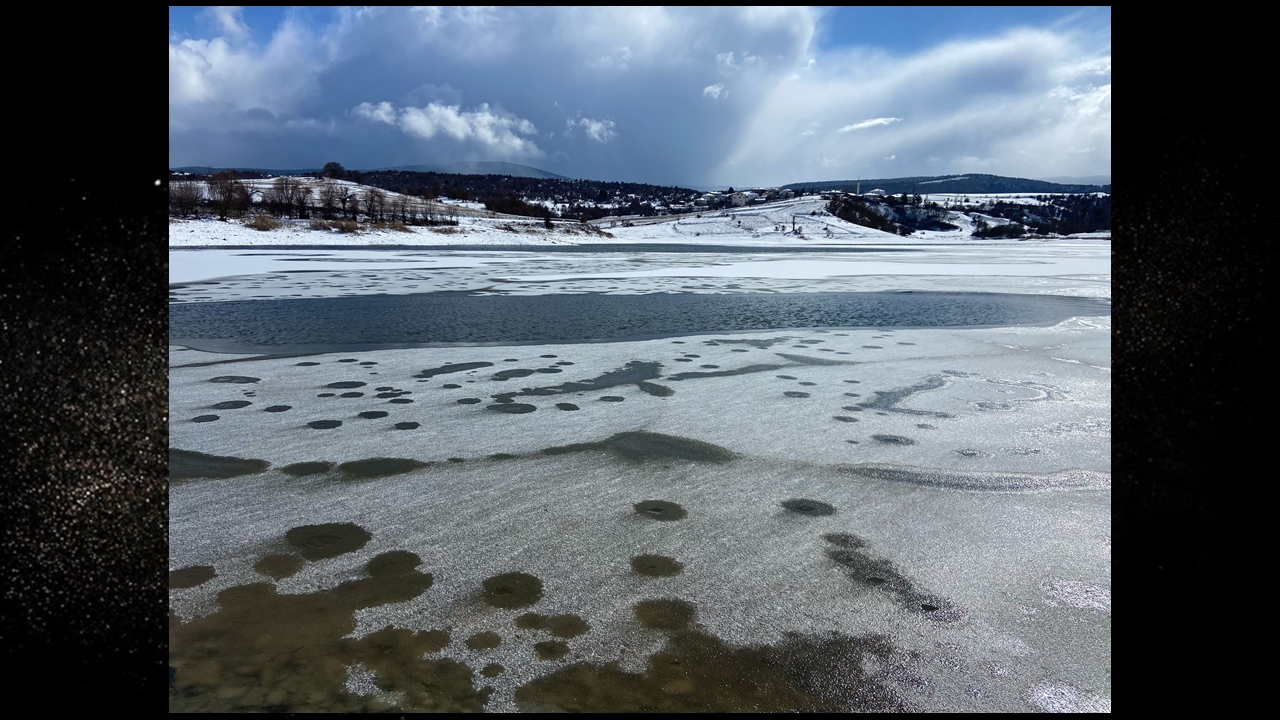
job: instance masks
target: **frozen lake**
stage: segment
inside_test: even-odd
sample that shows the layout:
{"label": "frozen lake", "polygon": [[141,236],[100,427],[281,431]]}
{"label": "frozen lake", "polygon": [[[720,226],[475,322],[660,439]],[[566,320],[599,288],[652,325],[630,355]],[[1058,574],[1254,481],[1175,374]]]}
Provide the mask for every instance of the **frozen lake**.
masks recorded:
{"label": "frozen lake", "polygon": [[179,692],[171,710],[614,709],[1030,711],[1110,709],[1110,248],[1104,243],[1052,246],[893,248],[841,253],[599,251],[299,250],[252,254],[225,250],[171,251],[170,430],[170,653]]}

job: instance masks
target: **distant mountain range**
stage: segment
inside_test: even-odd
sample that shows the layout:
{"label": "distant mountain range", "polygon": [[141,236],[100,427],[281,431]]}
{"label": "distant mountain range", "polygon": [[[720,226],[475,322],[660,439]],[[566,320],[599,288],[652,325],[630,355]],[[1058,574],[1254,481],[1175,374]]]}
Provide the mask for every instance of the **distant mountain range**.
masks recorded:
{"label": "distant mountain range", "polygon": [[505,162],[464,161],[444,164],[430,165],[416,165],[379,168],[375,170],[422,172],[430,172],[452,174],[496,175],[503,175],[517,177],[556,179],[569,180],[570,178],[529,166]]}
{"label": "distant mountain range", "polygon": [[[465,161],[444,164],[428,165],[416,165],[362,169],[362,171],[388,171],[429,172],[449,174],[501,175],[517,177],[556,179],[571,179],[566,177],[528,166],[505,162],[488,162]],[[184,166],[171,169],[174,171],[199,174],[212,174],[221,170],[232,169],[242,173],[247,171],[269,175],[311,175],[321,172],[321,168],[301,169],[223,168],[203,166]]]}
{"label": "distant mountain range", "polygon": [[1111,192],[1110,182],[1104,184],[1082,183],[1070,184],[985,174],[972,173],[946,176],[891,178],[794,183],[782,186],[789,189],[818,191],[837,190],[854,191],[860,186],[862,193],[876,188],[890,194],[969,193],[1068,193]]}
{"label": "distant mountain range", "polygon": [[[957,175],[790,183],[781,187],[795,190],[804,189],[813,191],[840,190],[854,191],[860,187],[863,192],[878,188],[890,194],[967,193],[1066,193],[1111,192],[1110,175],[1032,179],[972,173]],[[464,161],[430,165],[413,165],[367,169],[362,171],[395,171],[471,175],[493,175],[540,179],[567,180],[572,179],[530,166],[505,162]],[[185,166],[170,169],[175,172],[209,174],[226,169],[270,175],[313,175],[322,171],[318,168],[303,169],[221,168],[202,166]],[[698,191],[723,190],[730,186],[691,186]]]}
{"label": "distant mountain range", "polygon": [[1111,174],[1106,175],[1102,175],[1075,177],[1065,176],[1038,178],[1045,181],[1062,184],[1104,185],[1111,185]]}

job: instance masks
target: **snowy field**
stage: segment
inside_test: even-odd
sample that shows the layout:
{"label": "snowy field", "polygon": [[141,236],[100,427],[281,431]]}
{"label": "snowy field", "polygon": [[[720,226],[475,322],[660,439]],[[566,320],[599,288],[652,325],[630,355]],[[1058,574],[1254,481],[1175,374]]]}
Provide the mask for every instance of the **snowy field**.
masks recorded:
{"label": "snowy field", "polygon": [[[644,243],[721,244],[807,248],[828,246],[954,244],[969,246],[1051,244],[1084,240],[1109,241],[1110,233],[1019,241],[971,238],[973,219],[955,212],[950,220],[960,228],[952,231],[918,231],[908,238],[852,224],[825,213],[826,202],[814,196],[756,206],[736,208],[674,218],[664,217],[623,219],[607,218],[590,223],[607,235],[589,232],[572,221],[556,221],[554,229],[548,231],[540,221],[469,209],[474,214],[458,216],[458,227],[409,227],[407,231],[371,230],[349,235],[332,230],[313,230],[305,220],[283,221],[285,227],[270,231],[258,231],[237,220],[169,220],[169,247],[189,247],[315,245],[365,246],[436,245],[479,246],[492,245],[566,245],[586,243]],[[1004,220],[983,216],[989,222],[1000,225]],[[460,207],[475,204],[449,202]]]}
{"label": "snowy field", "polygon": [[[404,686],[442,687],[435,709],[542,710],[592,692],[641,693],[659,710],[745,681],[732,709],[988,711],[1109,711],[1111,691],[1110,310],[1042,326],[786,328],[625,341],[369,350],[291,357],[170,349],[170,639],[177,679],[210,689],[179,709],[426,710]],[[266,233],[214,220],[170,223],[170,302],[175,304],[442,292],[489,295],[935,291],[1061,295],[1110,299],[1110,237],[974,242],[963,231],[898,238],[821,215],[819,201],[803,200],[696,218],[603,228],[606,238],[501,218],[462,217],[459,231],[340,235],[300,227]],[[629,243],[709,246],[663,253]],[[551,246],[616,243],[616,252]],[[271,245],[346,245],[341,248],[271,249]]]}

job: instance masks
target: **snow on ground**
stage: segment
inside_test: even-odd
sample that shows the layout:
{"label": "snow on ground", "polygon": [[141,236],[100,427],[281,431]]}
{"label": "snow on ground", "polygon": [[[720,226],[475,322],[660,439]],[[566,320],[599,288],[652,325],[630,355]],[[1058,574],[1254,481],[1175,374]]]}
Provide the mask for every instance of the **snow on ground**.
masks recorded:
{"label": "snow on ground", "polygon": [[[552,230],[547,230],[539,220],[498,215],[477,210],[458,218],[459,226],[409,227],[407,232],[388,230],[365,230],[349,235],[332,230],[314,230],[306,220],[283,221],[283,228],[270,231],[257,231],[236,220],[169,220],[169,247],[316,245],[376,246],[381,245],[455,245],[459,246],[565,244],[612,242],[627,243],[661,243],[811,247],[859,245],[905,245],[957,243],[967,246],[1052,243],[1069,242],[1072,238],[1021,240],[971,239],[972,219],[957,215],[955,222],[961,228],[953,231],[924,231],[903,237],[846,222],[825,212],[825,201],[813,196],[768,204],[681,216],[626,219],[607,218],[590,223],[604,235],[572,221],[556,221]],[[466,204],[449,201],[451,205],[468,208]],[[994,225],[1005,221],[989,219]]]}

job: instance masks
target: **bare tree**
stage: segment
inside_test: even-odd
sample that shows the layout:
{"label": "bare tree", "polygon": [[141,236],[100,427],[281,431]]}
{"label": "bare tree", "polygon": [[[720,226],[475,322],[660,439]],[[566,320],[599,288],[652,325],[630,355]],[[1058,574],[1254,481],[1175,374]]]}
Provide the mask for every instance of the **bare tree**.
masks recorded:
{"label": "bare tree", "polygon": [[365,212],[371,222],[377,222],[382,216],[385,210],[386,202],[386,194],[382,191],[376,188],[368,188],[365,192],[364,196]]}
{"label": "bare tree", "polygon": [[408,219],[409,197],[404,194],[399,194],[395,196],[393,203],[393,221],[395,215],[398,214],[401,222],[408,224]]}
{"label": "bare tree", "polygon": [[298,217],[303,218],[308,217],[308,211],[313,194],[313,190],[309,185],[299,182],[295,184],[292,200]]}
{"label": "bare tree", "polygon": [[210,200],[220,218],[225,220],[229,215],[238,215],[248,204],[248,194],[247,190],[234,171],[225,171],[214,174],[208,182]]}
{"label": "bare tree", "polygon": [[282,216],[286,214],[293,216],[295,198],[298,183],[293,177],[282,176],[276,178],[265,194],[266,200],[272,213],[277,216]]}
{"label": "bare tree", "polygon": [[334,211],[338,203],[338,191],[337,186],[332,182],[327,180],[320,183],[318,194],[318,198],[323,217],[328,220],[333,219]]}
{"label": "bare tree", "polygon": [[344,215],[348,215],[348,207],[355,195],[350,186],[344,184],[339,186],[338,185],[336,198],[342,209]]}
{"label": "bare tree", "polygon": [[203,196],[202,187],[197,183],[189,179],[169,183],[168,190],[170,213],[182,216],[195,214]]}

